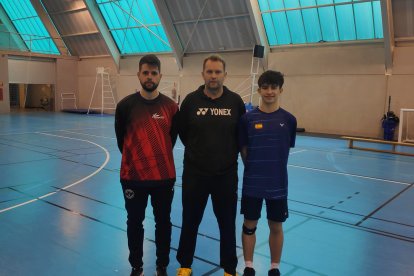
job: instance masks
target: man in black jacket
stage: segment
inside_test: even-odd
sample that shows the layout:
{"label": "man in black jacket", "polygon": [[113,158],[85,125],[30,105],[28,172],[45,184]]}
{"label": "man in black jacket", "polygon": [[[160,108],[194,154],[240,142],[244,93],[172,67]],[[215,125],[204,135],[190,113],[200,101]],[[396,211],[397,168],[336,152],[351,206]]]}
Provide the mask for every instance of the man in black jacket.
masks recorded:
{"label": "man in black jacket", "polygon": [[176,176],[172,150],[177,138],[176,115],[179,108],[174,101],[159,92],[157,88],[162,76],[160,70],[161,65],[159,59],[154,55],[146,55],[140,59],[138,77],[143,89],[126,97],[117,105],[115,117],[115,128],[118,146],[122,154],[120,177],[125,201],[125,207],[128,213],[127,226],[128,245],[130,253],[129,260],[132,267],[131,275],[143,276],[143,250],[144,232],[143,223],[148,199],[150,195],[155,221],[156,262],[157,268],[156,275],[166,275],[166,268],[169,263],[169,259],[171,235],[171,225],[170,214]]}
{"label": "man in black jacket", "polygon": [[220,264],[224,269],[226,275],[235,275],[237,263],[235,229],[235,223],[237,204],[237,186],[238,182],[237,169],[238,150],[237,141],[237,127],[239,119],[245,112],[245,106],[240,96],[222,85],[226,77],[225,62],[220,56],[213,55],[204,59],[202,75],[205,83],[185,98],[181,105],[179,115],[179,136],[185,147],[184,160],[184,167],[182,179],[182,197],[183,211],[182,228],[177,256],[179,262],[182,267],[177,270],[177,275],[192,275],[191,267],[194,255],[198,229],[209,197],[211,194],[213,209],[220,229]]}

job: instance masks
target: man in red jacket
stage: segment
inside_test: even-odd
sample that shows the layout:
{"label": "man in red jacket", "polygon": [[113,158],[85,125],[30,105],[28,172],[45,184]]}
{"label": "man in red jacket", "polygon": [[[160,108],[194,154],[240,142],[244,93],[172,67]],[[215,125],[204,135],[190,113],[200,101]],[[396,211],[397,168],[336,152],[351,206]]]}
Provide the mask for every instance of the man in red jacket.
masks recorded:
{"label": "man in red jacket", "polygon": [[150,195],[155,221],[156,265],[157,265],[156,275],[166,275],[166,268],[169,263],[169,259],[171,236],[171,225],[170,215],[176,177],[172,150],[177,137],[176,116],[179,107],[174,101],[159,92],[157,88],[162,76],[160,72],[161,67],[160,60],[154,55],[145,55],[139,62],[138,78],[142,86],[141,90],[126,97],[118,103],[115,115],[115,129],[118,147],[122,154],[120,176],[125,202],[125,207],[128,215],[127,224],[128,247],[130,252],[129,261],[132,267],[131,275],[143,275],[143,250],[144,232],[143,223],[148,199]]}

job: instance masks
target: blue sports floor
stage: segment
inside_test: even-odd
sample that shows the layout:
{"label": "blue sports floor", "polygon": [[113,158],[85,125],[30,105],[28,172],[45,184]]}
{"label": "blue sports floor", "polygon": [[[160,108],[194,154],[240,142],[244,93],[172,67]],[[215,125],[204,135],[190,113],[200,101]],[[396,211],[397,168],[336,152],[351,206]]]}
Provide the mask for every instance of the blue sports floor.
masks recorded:
{"label": "blue sports floor", "polygon": [[[126,234],[126,212],[119,182],[120,154],[116,146],[113,116],[85,115],[43,112],[13,113],[0,116],[0,275],[130,275]],[[302,136],[297,136],[297,147],[292,149],[289,164],[289,201],[290,217],[284,225],[285,239],[281,268],[282,275],[414,275],[414,157],[347,149],[345,140]],[[200,229],[192,275],[224,275],[218,266],[219,239],[217,225],[210,205],[208,205]],[[173,228],[169,272],[173,276],[178,265],[175,258],[181,223],[181,182],[183,147],[179,141],[174,150],[177,172],[177,178],[172,215]],[[266,275],[270,262],[267,242],[268,228],[264,213],[258,227],[254,262],[258,276]],[[146,221],[144,270],[146,275],[154,275],[155,265],[154,226],[152,211],[149,203]],[[243,216],[237,215],[237,229],[239,262],[238,271],[241,276],[244,268],[240,237]],[[241,163],[239,169],[240,176],[243,170]]]}

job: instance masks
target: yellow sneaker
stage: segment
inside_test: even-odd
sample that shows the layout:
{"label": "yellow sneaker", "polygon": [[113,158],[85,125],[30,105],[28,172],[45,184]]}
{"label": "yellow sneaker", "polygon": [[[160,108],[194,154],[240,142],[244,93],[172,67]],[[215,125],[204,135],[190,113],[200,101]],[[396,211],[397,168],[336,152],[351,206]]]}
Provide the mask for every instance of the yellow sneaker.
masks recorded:
{"label": "yellow sneaker", "polygon": [[224,276],[238,276],[238,274],[237,273],[233,274],[230,274],[226,272],[224,272]]}
{"label": "yellow sneaker", "polygon": [[190,268],[179,268],[178,267],[176,276],[191,276],[192,274],[192,269]]}

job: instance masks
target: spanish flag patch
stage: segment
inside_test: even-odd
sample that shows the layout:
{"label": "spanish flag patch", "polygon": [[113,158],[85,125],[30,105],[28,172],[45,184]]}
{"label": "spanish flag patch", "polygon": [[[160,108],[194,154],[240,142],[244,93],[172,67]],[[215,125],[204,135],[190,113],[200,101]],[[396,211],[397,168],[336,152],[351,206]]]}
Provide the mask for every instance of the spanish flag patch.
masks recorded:
{"label": "spanish flag patch", "polygon": [[262,129],[263,128],[263,124],[261,123],[256,123],[255,125],[255,129]]}

